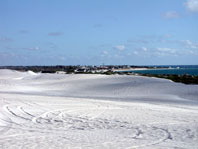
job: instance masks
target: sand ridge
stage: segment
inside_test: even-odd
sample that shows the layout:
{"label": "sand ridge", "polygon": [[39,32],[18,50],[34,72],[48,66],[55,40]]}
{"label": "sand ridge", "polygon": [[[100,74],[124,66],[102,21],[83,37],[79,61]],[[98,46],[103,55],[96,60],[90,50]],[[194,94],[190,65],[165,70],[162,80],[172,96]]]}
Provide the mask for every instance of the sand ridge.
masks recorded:
{"label": "sand ridge", "polygon": [[198,85],[186,85],[179,83],[175,83],[168,80],[135,76],[124,76],[114,75],[110,76],[102,75],[72,74],[68,75],[60,74],[37,74],[30,72],[20,72],[9,70],[0,70],[0,148],[66,148],[142,148],[192,148],[196,149],[198,146]]}

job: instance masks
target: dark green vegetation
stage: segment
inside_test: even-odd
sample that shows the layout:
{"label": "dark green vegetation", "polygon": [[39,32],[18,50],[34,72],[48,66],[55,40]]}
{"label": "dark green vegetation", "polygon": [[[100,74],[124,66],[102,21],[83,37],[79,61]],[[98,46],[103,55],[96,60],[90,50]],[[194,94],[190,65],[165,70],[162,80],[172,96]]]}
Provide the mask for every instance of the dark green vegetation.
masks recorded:
{"label": "dark green vegetation", "polygon": [[186,84],[198,84],[198,76],[186,75],[165,75],[167,74],[160,75],[156,75],[146,74],[143,76],[155,77],[159,78],[163,78],[171,80],[175,82],[180,82]]}
{"label": "dark green vegetation", "polygon": [[79,66],[66,66],[59,65],[55,66],[1,66],[0,69],[8,69],[22,71],[26,71],[30,70],[34,72],[50,73],[54,73],[58,71],[64,71],[68,73],[70,73],[74,72],[74,70]]}
{"label": "dark green vegetation", "polygon": [[[170,75],[164,74],[160,75],[148,74],[138,74],[138,75],[150,77],[162,78],[171,80],[175,82],[178,82],[186,84],[198,84],[198,76],[188,75]],[[102,74],[110,75],[114,74],[125,75],[130,75],[134,73],[122,72],[109,72],[109,71]]]}

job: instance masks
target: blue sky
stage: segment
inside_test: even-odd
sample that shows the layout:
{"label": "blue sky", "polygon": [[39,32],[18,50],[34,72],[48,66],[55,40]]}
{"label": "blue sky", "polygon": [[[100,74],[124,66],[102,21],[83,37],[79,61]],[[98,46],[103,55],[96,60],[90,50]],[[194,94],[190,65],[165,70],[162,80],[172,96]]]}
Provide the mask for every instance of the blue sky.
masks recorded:
{"label": "blue sky", "polygon": [[37,0],[0,0],[0,65],[93,65],[110,64],[145,65],[198,64],[198,0],[94,0]]}

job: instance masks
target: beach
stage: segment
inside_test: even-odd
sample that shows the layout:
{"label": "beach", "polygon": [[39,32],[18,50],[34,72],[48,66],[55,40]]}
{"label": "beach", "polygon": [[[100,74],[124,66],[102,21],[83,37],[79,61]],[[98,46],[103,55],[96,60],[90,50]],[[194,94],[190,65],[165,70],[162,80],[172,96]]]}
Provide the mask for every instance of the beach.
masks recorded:
{"label": "beach", "polygon": [[49,74],[35,73],[30,71],[22,72],[5,69],[1,69],[0,75],[0,148],[4,149],[23,148],[40,148],[44,149],[57,148],[63,148],[67,149],[74,148],[84,148],[82,149],[93,148],[99,149],[106,148],[126,148],[130,149],[135,148],[158,149],[183,148],[198,149],[198,85],[187,85],[180,83],[175,83],[169,80],[165,79],[128,75],[112,75],[90,74]]}

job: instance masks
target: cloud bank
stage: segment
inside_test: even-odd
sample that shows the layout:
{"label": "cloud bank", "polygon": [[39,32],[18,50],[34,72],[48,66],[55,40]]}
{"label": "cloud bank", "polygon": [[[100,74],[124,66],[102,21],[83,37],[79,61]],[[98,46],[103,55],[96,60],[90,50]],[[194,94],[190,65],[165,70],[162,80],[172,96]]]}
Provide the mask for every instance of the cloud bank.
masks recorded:
{"label": "cloud bank", "polygon": [[198,12],[198,0],[187,0],[187,2],[185,4],[186,8],[191,12]]}
{"label": "cloud bank", "polygon": [[172,19],[180,17],[180,15],[175,11],[170,11],[166,12],[163,16],[168,19]]}
{"label": "cloud bank", "polygon": [[126,47],[123,45],[116,45],[118,46],[114,46],[114,49],[121,51],[125,50]]}

